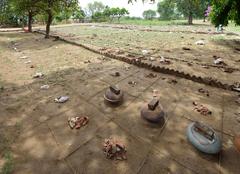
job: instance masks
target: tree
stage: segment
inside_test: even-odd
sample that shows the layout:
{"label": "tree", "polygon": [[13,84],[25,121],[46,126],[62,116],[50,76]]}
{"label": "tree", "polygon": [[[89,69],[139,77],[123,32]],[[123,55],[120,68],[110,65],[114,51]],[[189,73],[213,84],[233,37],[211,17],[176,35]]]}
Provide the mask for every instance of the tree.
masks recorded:
{"label": "tree", "polygon": [[108,16],[107,16],[102,12],[98,12],[94,13],[94,15],[92,16],[92,20],[96,22],[104,22],[108,20]]}
{"label": "tree", "polygon": [[[165,3],[169,3],[173,2],[176,3],[177,10],[186,17],[188,18],[188,24],[192,24],[193,18],[194,17],[203,17],[204,15],[204,10],[206,10],[207,6],[207,5],[209,2],[209,0],[164,0],[168,2]],[[128,0],[129,3],[133,3],[131,2],[136,1],[138,0]],[[155,0],[150,0],[151,2],[155,2]],[[142,0],[144,2],[148,0]],[[234,0],[236,1],[238,0]]]}
{"label": "tree", "polygon": [[6,14],[8,7],[7,0],[4,0],[0,1],[0,25],[4,24],[6,20]]}
{"label": "tree", "polygon": [[193,24],[193,17],[202,17],[204,16],[204,12],[207,7],[206,3],[207,5],[208,0],[176,0],[177,8],[185,17],[188,17],[188,24]]}
{"label": "tree", "polygon": [[67,20],[71,18],[73,12],[67,10],[63,10],[65,11],[62,11],[53,18],[56,19],[57,22],[63,22],[61,21],[66,20],[67,23]]}
{"label": "tree", "polygon": [[240,5],[239,0],[213,0],[212,3],[212,10],[210,15],[212,23],[216,25],[214,26],[218,26],[221,24],[225,26],[228,25],[228,20],[232,20],[237,24],[235,25],[240,25]]}
{"label": "tree", "polygon": [[72,17],[73,15],[73,19],[78,20],[78,22],[80,22],[84,19],[86,15],[84,11],[84,9],[83,11],[81,7],[80,7],[74,11]]}
{"label": "tree", "polygon": [[47,14],[46,29],[46,33],[45,38],[49,38],[50,31],[50,27],[55,16],[61,12],[63,11],[76,9],[76,8],[78,5],[78,0],[41,0],[44,2],[43,7],[43,11]]}
{"label": "tree", "polygon": [[118,17],[117,17],[119,22],[120,18],[126,15],[129,15],[129,11],[127,9],[123,8],[119,10]]}
{"label": "tree", "polygon": [[96,1],[93,3],[89,3],[87,6],[87,11],[89,16],[93,16],[96,12],[103,12],[105,8],[105,5],[101,2]]}
{"label": "tree", "polygon": [[6,23],[8,16],[7,18],[7,13],[9,10],[8,0],[4,0],[0,1],[0,25],[2,25]]}
{"label": "tree", "polygon": [[103,15],[111,19],[109,20],[112,21],[113,21],[114,18],[117,18],[118,22],[120,21],[120,18],[128,14],[129,14],[128,10],[124,9],[126,8],[122,8],[116,7],[118,8],[112,8],[106,7],[104,11],[103,10]]}
{"label": "tree", "polygon": [[143,15],[144,19],[151,20],[156,17],[156,11],[150,9],[145,11],[144,10]]}
{"label": "tree", "polygon": [[165,20],[169,20],[175,18],[177,16],[176,7],[176,2],[175,4],[174,0],[164,0],[160,2],[157,5],[157,11],[160,15],[160,18]]}
{"label": "tree", "polygon": [[128,10],[124,9],[126,8],[121,8],[121,9],[117,7],[118,8],[112,8],[109,10],[113,13],[110,15],[114,18],[117,18],[118,20],[119,23],[121,17],[125,15],[129,14]]}
{"label": "tree", "polygon": [[16,12],[12,9],[11,5],[10,0],[0,0],[0,25],[4,25],[17,26],[19,25],[19,17],[14,13]]}
{"label": "tree", "polygon": [[40,0],[20,0],[22,1],[16,0],[11,0],[11,4],[13,9],[14,9],[15,13],[17,13],[18,16],[28,16],[28,31],[31,32],[32,32],[32,27],[33,17],[39,13],[43,5],[43,2]]}

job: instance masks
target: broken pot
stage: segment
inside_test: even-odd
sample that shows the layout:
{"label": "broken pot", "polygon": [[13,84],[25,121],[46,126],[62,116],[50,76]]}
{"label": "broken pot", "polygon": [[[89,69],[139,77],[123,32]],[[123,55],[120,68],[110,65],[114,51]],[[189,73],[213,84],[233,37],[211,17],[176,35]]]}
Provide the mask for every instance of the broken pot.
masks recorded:
{"label": "broken pot", "polygon": [[111,85],[106,91],[104,97],[105,100],[110,103],[114,104],[121,103],[123,100],[123,91],[118,88],[117,86]]}
{"label": "broken pot", "polygon": [[216,154],[221,150],[222,144],[220,138],[212,128],[208,126],[198,122],[194,122],[190,124],[187,129],[187,137],[190,143],[197,149],[202,152],[209,154]]}
{"label": "broken pot", "polygon": [[141,117],[151,123],[164,123],[165,121],[165,114],[163,110],[163,108],[159,102],[159,100],[154,98],[154,99],[151,100],[148,104],[144,105],[142,109],[141,110]]}

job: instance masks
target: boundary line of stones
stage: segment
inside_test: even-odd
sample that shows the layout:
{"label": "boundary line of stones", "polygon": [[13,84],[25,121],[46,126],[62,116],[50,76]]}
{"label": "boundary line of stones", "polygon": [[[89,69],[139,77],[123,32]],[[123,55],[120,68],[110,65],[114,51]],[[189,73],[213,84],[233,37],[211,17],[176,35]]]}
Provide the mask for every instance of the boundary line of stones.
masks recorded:
{"label": "boundary line of stones", "polygon": [[[83,44],[74,42],[75,41],[70,41],[59,36],[55,35],[50,35],[50,37],[54,38],[61,41],[74,45],[79,46],[88,50],[95,53],[108,57],[115,59],[144,68],[148,69],[165,74],[173,75],[178,77],[183,78],[199,83],[203,84],[222,89],[232,91],[237,91],[235,88],[234,84],[230,84],[224,83],[216,79],[209,77],[202,77],[194,75],[189,74],[185,72],[176,70],[171,68],[163,67],[149,63],[145,63],[136,58],[119,55],[107,52],[93,46]],[[46,34],[42,31],[38,30],[33,32],[38,33],[44,35]]]}
{"label": "boundary line of stones", "polygon": [[140,31],[155,32],[165,32],[182,33],[187,33],[202,34],[219,35],[219,34],[234,35],[239,36],[239,34],[232,32],[227,32],[223,33],[219,32],[214,32],[198,31],[190,31],[192,30],[186,31],[182,30],[176,31],[169,30],[165,30],[151,29],[147,28],[143,29],[135,27],[134,29],[134,27],[122,26],[118,26],[102,25],[97,25],[85,24],[81,25],[84,26],[92,26],[106,28],[112,28],[128,30],[136,30]]}
{"label": "boundary line of stones", "polygon": [[168,57],[164,57],[167,59],[174,60],[175,61],[187,63],[196,64],[197,65],[210,67],[215,68],[219,68],[217,69],[222,68],[231,69],[235,71],[240,71],[240,68],[236,68],[230,67],[226,66],[228,67],[220,65],[214,65],[205,63],[201,63],[194,61],[183,60],[175,58]]}
{"label": "boundary line of stones", "polygon": [[[196,61],[190,61],[182,59],[175,58],[166,56],[166,57],[164,56],[165,59],[167,59],[179,62],[194,64],[202,66],[210,67],[220,69],[220,68],[225,69],[223,68],[228,69],[230,69],[234,71],[240,71],[240,68],[235,68],[227,66],[219,65],[214,65],[205,63],[201,63]],[[148,56],[155,58],[160,58],[160,56],[156,56],[153,54],[155,53],[151,54]],[[134,53],[132,54],[131,52],[127,52],[131,55],[141,56],[139,57],[143,56],[142,55]]]}

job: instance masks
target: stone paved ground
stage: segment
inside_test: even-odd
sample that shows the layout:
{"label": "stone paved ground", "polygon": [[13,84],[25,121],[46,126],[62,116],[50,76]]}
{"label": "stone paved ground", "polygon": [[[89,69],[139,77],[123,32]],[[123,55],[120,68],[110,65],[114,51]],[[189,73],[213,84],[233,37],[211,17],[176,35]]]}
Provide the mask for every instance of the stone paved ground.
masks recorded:
{"label": "stone paved ground", "polygon": [[[222,90],[203,85],[187,80],[158,73],[156,78],[151,79],[144,76],[152,72],[116,60],[106,59],[95,62],[93,57],[91,62],[80,68],[68,68],[47,74],[43,79],[38,79],[26,85],[7,89],[0,93],[1,101],[0,106],[0,121],[3,126],[0,130],[5,131],[7,127],[20,123],[21,127],[21,132],[12,147],[15,163],[14,173],[19,174],[66,173],[92,174],[119,173],[134,174],[138,173],[145,174],[163,173],[188,174],[196,173],[200,174],[209,173],[236,174],[240,173],[240,154],[235,151],[232,142],[233,135],[239,132],[240,128],[236,113],[240,113],[240,107],[234,102],[237,97],[237,93]],[[206,155],[199,152],[188,143],[186,137],[186,129],[188,124],[195,120],[200,120],[216,129],[223,140],[223,148],[220,154],[215,156]],[[152,89],[159,90],[160,101],[167,115],[166,123],[163,127],[149,124],[140,118],[140,108],[152,98]],[[112,161],[105,158],[102,148],[104,138],[115,137],[121,139],[127,147],[127,161]],[[124,92],[124,102],[121,106],[113,108],[104,103],[103,94],[110,84],[117,84]],[[89,124],[79,130],[71,130],[67,124],[68,117],[86,115],[90,118]],[[212,110],[213,114],[209,116],[203,116],[193,110],[193,101],[204,104]],[[70,95],[70,100],[63,104],[57,104],[53,102],[54,98],[60,95]],[[199,87],[210,91],[210,98],[198,92]],[[42,84],[49,84],[51,89],[44,91],[39,89]],[[111,72],[120,72],[120,77],[111,77]],[[127,83],[133,80],[138,83],[133,87]],[[168,83],[173,79],[177,80],[176,84]],[[86,50],[79,48],[79,52]]]}

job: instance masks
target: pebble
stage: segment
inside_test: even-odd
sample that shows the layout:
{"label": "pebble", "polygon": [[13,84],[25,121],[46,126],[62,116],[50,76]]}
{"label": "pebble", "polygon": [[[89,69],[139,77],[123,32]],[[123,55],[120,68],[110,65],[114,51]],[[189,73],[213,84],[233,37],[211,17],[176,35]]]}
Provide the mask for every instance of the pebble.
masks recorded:
{"label": "pebble", "polygon": [[49,85],[43,85],[39,88],[43,90],[49,89]]}
{"label": "pebble", "polygon": [[29,57],[25,56],[21,56],[23,57],[20,57],[20,59],[27,59]]}
{"label": "pebble", "polygon": [[197,45],[205,45],[205,42],[202,40],[200,40],[194,43]]}
{"label": "pebble", "polygon": [[142,54],[145,55],[149,53],[147,50],[142,50]]}
{"label": "pebble", "polygon": [[57,103],[64,103],[68,101],[69,99],[69,97],[67,96],[61,96],[56,98],[53,100]]}
{"label": "pebble", "polygon": [[42,73],[38,73],[40,72],[36,73],[33,77],[34,78],[40,78],[44,76],[44,74]]}
{"label": "pebble", "polygon": [[23,63],[27,64],[31,63],[31,60],[29,60]]}
{"label": "pebble", "polygon": [[155,61],[156,59],[154,57],[150,57],[150,61]]}
{"label": "pebble", "polygon": [[218,59],[214,60],[214,64],[218,65],[219,64],[223,63],[224,61],[220,58],[216,58]]}
{"label": "pebble", "polygon": [[191,49],[187,47],[184,47],[181,49],[186,50],[191,50]]}

